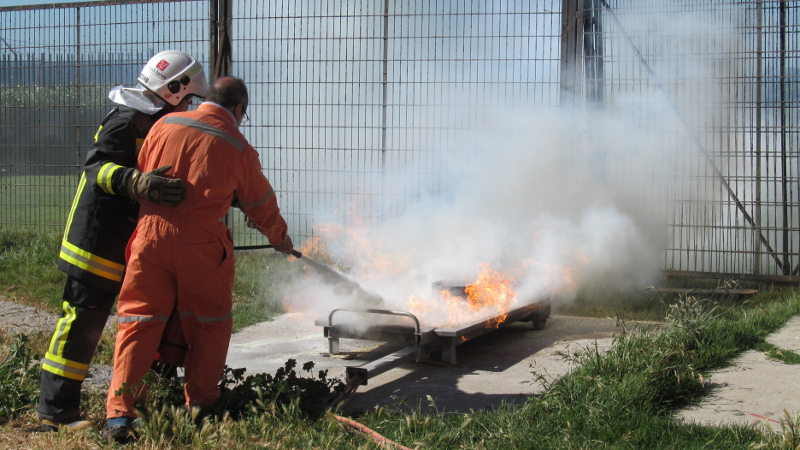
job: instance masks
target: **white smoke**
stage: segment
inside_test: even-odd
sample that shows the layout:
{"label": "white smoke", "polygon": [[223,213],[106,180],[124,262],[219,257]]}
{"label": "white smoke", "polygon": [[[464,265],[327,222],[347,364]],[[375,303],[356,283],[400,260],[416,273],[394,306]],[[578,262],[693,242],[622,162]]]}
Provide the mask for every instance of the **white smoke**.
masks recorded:
{"label": "white smoke", "polygon": [[[474,281],[484,266],[513,277],[520,305],[548,299],[554,302],[571,301],[583,291],[623,292],[642,289],[660,280],[667,240],[667,198],[681,198],[683,187],[674,185],[676,172],[685,177],[693,170],[707,171],[701,164],[689,169],[686,154],[695,153],[686,125],[675,111],[673,101],[683,99],[679,92],[667,96],[653,86],[635,94],[617,96],[614,103],[603,109],[517,107],[512,110],[487,109],[476,122],[481,124],[437,153],[441,174],[426,186],[419,167],[394,167],[381,175],[383,182],[378,193],[374,185],[355,187],[329,179],[336,187],[361,194],[355,200],[370,203],[373,211],[395,210],[379,202],[394,198],[391,193],[416,193],[418,200],[404,207],[399,215],[386,214],[386,220],[357,221],[341,213],[353,207],[345,203],[335,211],[314,211],[317,223],[326,225],[316,232],[327,255],[344,267],[349,277],[385,299],[386,308],[406,311],[410,299],[438,302],[432,284],[441,280],[465,284]],[[303,285],[290,287],[292,300],[322,317],[335,307],[358,306],[358,299],[305,280]],[[702,68],[686,70],[698,79],[690,85],[692,105],[700,104],[696,86],[709,84]],[[692,118],[702,128],[701,118],[714,116],[694,108]],[[455,152],[458,148],[476,151]],[[450,94],[463,100],[461,93]],[[686,35],[681,39],[693,43]]]}
{"label": "white smoke", "polygon": [[[347,268],[347,274],[367,290],[382,296],[388,309],[407,311],[409,298],[437,301],[432,284],[440,280],[463,284],[475,281],[484,264],[493,270],[513,277],[520,306],[547,298],[554,302],[570,300],[584,287],[599,287],[621,291],[640,289],[652,283],[660,276],[664,229],[652,225],[661,219],[655,206],[636,200],[644,190],[652,190],[652,177],[626,178],[617,175],[620,164],[649,176],[656,167],[665,167],[669,152],[657,141],[624,126],[625,118],[574,111],[548,114],[532,110],[507,117],[495,116],[498,127],[480,132],[486,147],[494,149],[466,161],[453,158],[447,165],[460,176],[446,198],[427,195],[406,209],[399,218],[371,224],[321,222],[327,226],[319,230],[319,237],[328,255]],[[337,294],[312,282],[293,287],[292,298],[303,298],[306,308],[313,304],[320,318],[334,307],[358,307],[358,299]],[[626,154],[623,161],[616,161],[614,152],[607,153],[599,165],[597,155],[614,148],[632,148],[638,153]],[[393,179],[393,188],[402,190],[400,177]]]}

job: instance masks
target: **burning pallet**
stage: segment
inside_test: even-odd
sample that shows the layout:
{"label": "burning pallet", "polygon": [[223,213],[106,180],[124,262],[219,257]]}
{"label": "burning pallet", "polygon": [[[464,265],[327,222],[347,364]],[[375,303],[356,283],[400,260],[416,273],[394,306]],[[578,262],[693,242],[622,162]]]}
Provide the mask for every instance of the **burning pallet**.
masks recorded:
{"label": "burning pallet", "polygon": [[[456,347],[466,342],[515,322],[530,321],[535,329],[542,329],[550,315],[550,300],[543,300],[538,302],[513,309],[496,316],[452,327],[425,327],[416,315],[409,312],[378,309],[334,309],[329,313],[327,321],[318,320],[315,325],[323,327],[325,336],[329,343],[329,353],[340,354],[340,339],[352,339],[376,341],[406,345],[406,347],[371,362],[359,366],[346,368],[348,380],[353,381],[355,385],[366,385],[369,378],[376,376],[402,364],[414,361],[419,362],[430,359],[432,354],[441,352],[441,359],[446,364],[457,365]],[[357,329],[352,326],[353,322],[341,321],[343,313],[356,314],[362,323],[372,323],[376,317],[392,319],[393,323],[380,323]]]}

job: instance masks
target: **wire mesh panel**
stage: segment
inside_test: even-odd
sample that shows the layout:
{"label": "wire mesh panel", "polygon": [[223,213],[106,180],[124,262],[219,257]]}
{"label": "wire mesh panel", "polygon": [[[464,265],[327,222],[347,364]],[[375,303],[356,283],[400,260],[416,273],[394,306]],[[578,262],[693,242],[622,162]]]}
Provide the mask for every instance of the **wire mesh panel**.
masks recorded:
{"label": "wire mesh panel", "polygon": [[[590,150],[571,163],[574,168],[590,167],[599,180],[617,179],[628,185],[629,204],[639,204],[666,238],[663,268],[674,271],[725,274],[797,275],[800,262],[798,163],[798,35],[799,2],[723,0],[485,0],[258,1],[232,2],[232,73],[248,82],[251,98],[244,133],[261,154],[263,168],[276,190],[293,235],[299,244],[328,218],[337,223],[380,222],[397,218],[422,197],[449,198],[464,176],[462,162],[498,149],[474,138],[495,109],[503,107],[507,118],[530,107],[568,110],[572,116],[555,124],[573,136],[551,144],[558,148],[582,147]],[[63,226],[83,159],[99,123],[112,104],[105,96],[113,85],[133,83],[143,63],[157,51],[176,47],[209,64],[209,42],[216,44],[215,22],[209,31],[209,11],[228,2],[143,0],[130,2],[73,3],[63,6],[0,8],[0,225],[58,229]],[[265,238],[244,226],[243,217],[235,212],[231,223],[237,245],[263,244]],[[624,138],[610,141],[602,130],[607,117],[625,118]],[[502,180],[504,167],[486,158],[482,170]],[[543,184],[532,196],[544,197],[559,188]],[[519,179],[531,175],[522,168],[513,168]],[[584,121],[571,129],[570,119]]]}
{"label": "wire mesh panel", "polygon": [[138,73],[150,57],[159,51],[171,48],[185,51],[206,64],[208,60],[208,2],[198,0],[162,2],[113,2],[74,4],[67,6],[0,8],[0,145],[2,152],[0,163],[0,224],[46,229],[61,229],[64,225],[83,161],[102,118],[113,107],[107,96],[111,87],[121,84],[135,84]]}
{"label": "wire mesh panel", "polygon": [[464,131],[478,125],[481,110],[491,105],[558,104],[558,81],[560,1],[387,1],[334,2],[312,0],[300,2],[267,1],[259,2],[238,1],[234,5],[234,74],[244,78],[250,87],[252,120],[244,132],[261,153],[265,170],[279,194],[279,201],[296,237],[311,237],[314,223],[310,214],[336,216],[338,221],[369,221],[394,217],[423,193],[443,194],[448,188],[448,178],[453,176],[445,161],[453,151],[468,159],[471,146],[462,137]]}
{"label": "wire mesh panel", "polygon": [[663,167],[651,175],[661,184],[657,201],[669,203],[669,243],[664,267],[668,270],[723,274],[797,275],[798,265],[798,127],[797,119],[799,58],[797,37],[800,6],[797,2],[771,1],[723,1],[687,0],[670,2],[617,0],[607,8],[596,6],[603,13],[604,93],[607,107],[636,109],[642,127],[655,132],[665,132],[664,151],[669,153],[672,167]]}

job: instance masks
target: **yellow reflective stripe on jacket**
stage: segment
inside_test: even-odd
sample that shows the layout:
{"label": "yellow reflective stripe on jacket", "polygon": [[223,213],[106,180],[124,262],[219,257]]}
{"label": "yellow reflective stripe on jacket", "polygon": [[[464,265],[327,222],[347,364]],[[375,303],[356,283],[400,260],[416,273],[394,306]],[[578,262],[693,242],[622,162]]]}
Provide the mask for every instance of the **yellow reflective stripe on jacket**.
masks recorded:
{"label": "yellow reflective stripe on jacket", "polygon": [[85,173],[82,173],[80,179],[77,191],[70,209],[69,215],[67,221],[65,232],[64,234],[65,238],[69,235],[70,230],[73,220],[74,214],[79,204],[79,201],[86,184],[86,180]]}
{"label": "yellow reflective stripe on jacket", "polygon": [[114,173],[123,167],[114,163],[108,162],[102,166],[97,175],[96,183],[104,192],[115,195],[116,193],[113,188],[112,181],[112,177]]}
{"label": "yellow reflective stripe on jacket", "polygon": [[103,125],[100,125],[94,137],[94,141],[97,142],[99,138],[99,135],[103,128]]}
{"label": "yellow reflective stripe on jacket", "polygon": [[119,264],[81,249],[64,239],[62,243],[60,254],[61,258],[74,265],[94,274],[117,282],[121,281],[125,268],[124,264]]}

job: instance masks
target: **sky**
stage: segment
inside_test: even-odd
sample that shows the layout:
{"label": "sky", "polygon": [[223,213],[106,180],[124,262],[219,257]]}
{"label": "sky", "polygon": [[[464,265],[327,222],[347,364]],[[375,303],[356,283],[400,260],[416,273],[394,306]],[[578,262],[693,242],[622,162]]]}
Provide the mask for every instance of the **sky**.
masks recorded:
{"label": "sky", "polygon": [[[46,0],[0,0],[0,7],[11,6],[39,5],[47,4],[68,3],[73,3],[72,1]],[[79,0],[82,2],[87,2],[96,1],[98,0]]]}

